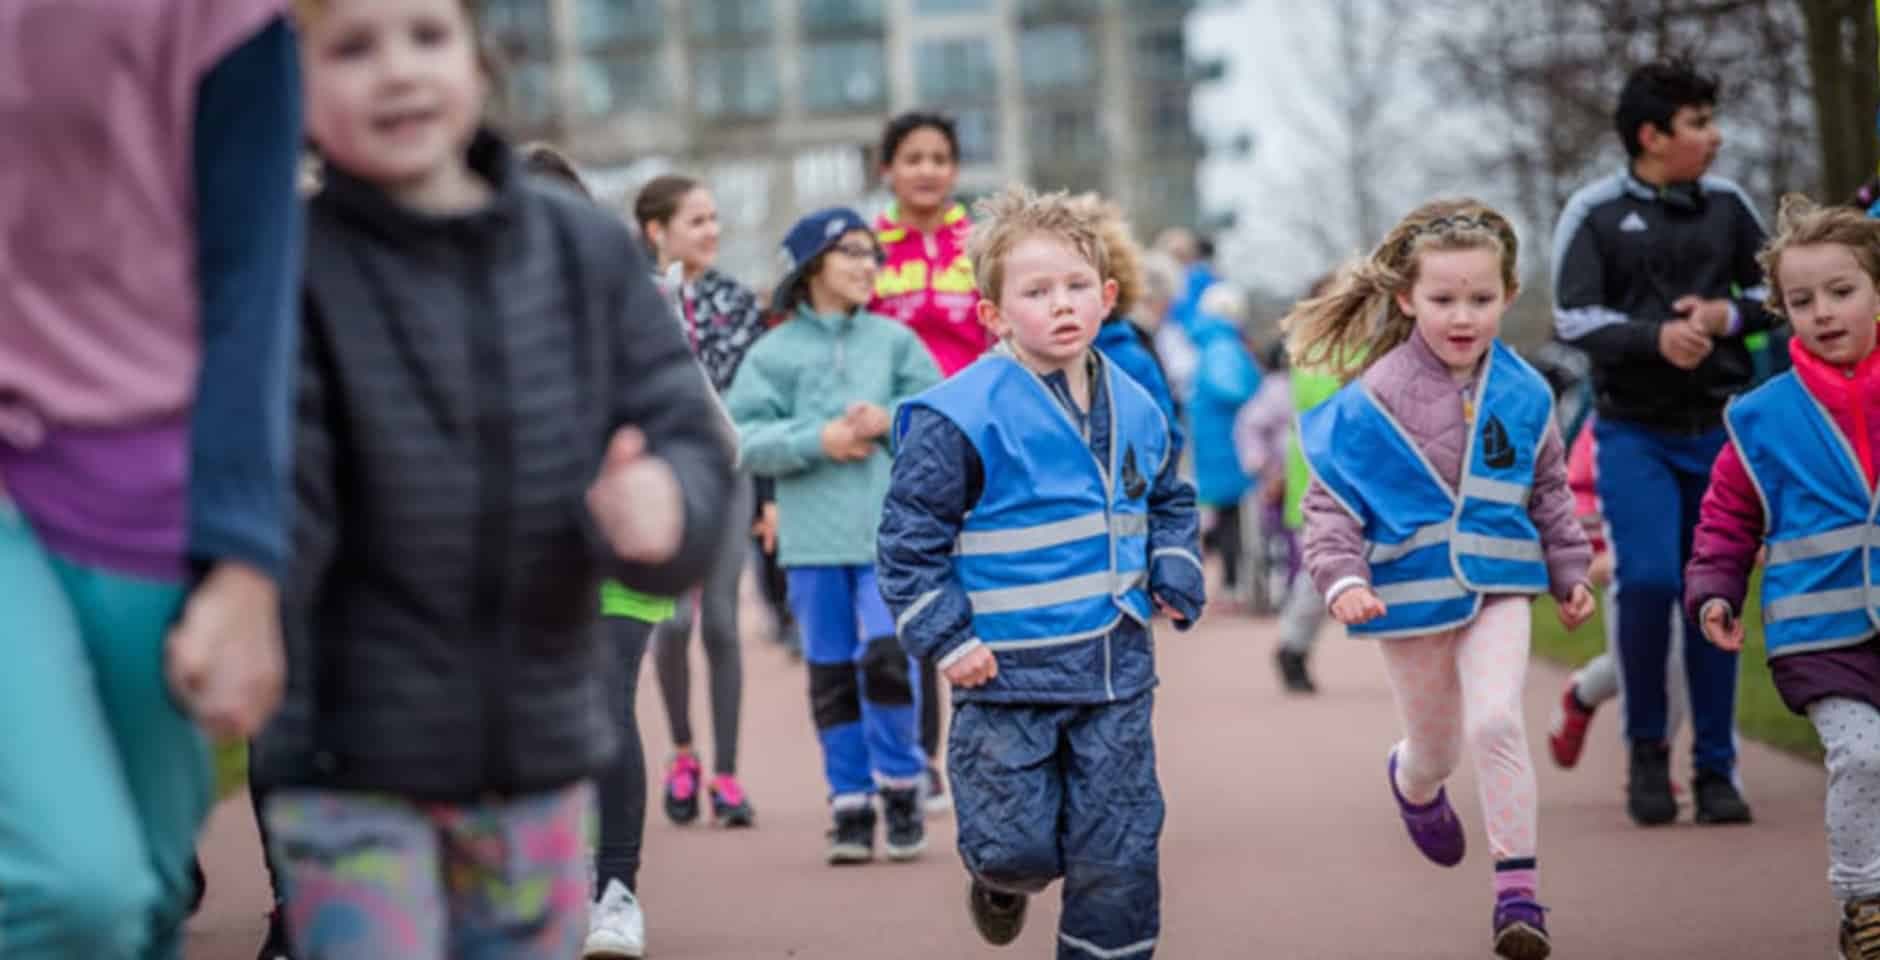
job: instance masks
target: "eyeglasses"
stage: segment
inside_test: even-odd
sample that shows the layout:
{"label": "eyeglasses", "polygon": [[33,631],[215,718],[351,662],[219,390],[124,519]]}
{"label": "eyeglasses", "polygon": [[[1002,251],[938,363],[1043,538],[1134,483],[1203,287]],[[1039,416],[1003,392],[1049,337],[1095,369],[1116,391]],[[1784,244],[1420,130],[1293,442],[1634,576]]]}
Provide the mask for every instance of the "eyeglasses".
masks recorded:
{"label": "eyeglasses", "polygon": [[877,245],[858,243],[844,243],[835,245],[831,250],[855,259],[872,259],[878,266],[886,261],[885,254]]}

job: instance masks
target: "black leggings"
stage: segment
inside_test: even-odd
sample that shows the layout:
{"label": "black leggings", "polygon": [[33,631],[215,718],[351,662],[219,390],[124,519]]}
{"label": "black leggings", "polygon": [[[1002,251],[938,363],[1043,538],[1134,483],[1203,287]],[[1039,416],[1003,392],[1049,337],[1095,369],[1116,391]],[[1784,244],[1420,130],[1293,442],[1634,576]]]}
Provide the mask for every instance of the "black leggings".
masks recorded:
{"label": "black leggings", "polygon": [[[719,774],[735,774],[742,690],[741,654],[738,618],[740,578],[747,552],[745,537],[734,531],[726,533],[717,557],[698,592],[699,620],[707,660],[714,742],[713,770]],[[694,616],[689,598],[682,598],[676,617],[654,628],[652,643],[659,684],[675,745],[695,745],[690,719],[689,639]],[[751,484],[742,482],[734,486],[734,499],[728,515],[736,517],[750,513]]]}
{"label": "black leggings", "polygon": [[630,891],[636,890],[645,822],[647,783],[643,746],[635,710],[637,684],[652,625],[629,617],[605,617],[603,642],[616,646],[622,669],[614,687],[615,711],[624,724],[621,746],[615,758],[597,778],[597,800],[599,807],[599,836],[595,860],[597,896],[604,891],[609,880],[618,880]]}
{"label": "black leggings", "polygon": [[1241,555],[1243,547],[1241,526],[1240,505],[1236,504],[1216,507],[1217,520],[1208,537],[1209,544],[1221,557],[1223,576],[1223,586],[1230,589],[1238,586]]}

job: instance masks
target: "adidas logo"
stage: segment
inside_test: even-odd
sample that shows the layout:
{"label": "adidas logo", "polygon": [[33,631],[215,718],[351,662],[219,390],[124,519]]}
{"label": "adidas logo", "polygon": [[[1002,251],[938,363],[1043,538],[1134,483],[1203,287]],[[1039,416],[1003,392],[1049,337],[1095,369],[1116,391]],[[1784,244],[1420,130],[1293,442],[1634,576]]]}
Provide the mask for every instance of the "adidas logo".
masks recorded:
{"label": "adidas logo", "polygon": [[1619,227],[1620,232],[1644,232],[1648,230],[1648,225],[1637,211],[1632,211],[1620,222]]}

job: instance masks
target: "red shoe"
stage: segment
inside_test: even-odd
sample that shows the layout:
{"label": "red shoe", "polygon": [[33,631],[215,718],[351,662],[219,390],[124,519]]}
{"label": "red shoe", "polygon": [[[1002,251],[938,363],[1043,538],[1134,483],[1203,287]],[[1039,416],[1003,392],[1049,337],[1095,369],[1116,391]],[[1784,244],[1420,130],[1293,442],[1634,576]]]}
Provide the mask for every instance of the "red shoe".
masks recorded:
{"label": "red shoe", "polygon": [[1582,707],[1575,695],[1575,685],[1571,678],[1552,716],[1548,738],[1551,754],[1556,764],[1563,769],[1571,769],[1576,766],[1584,747],[1587,731],[1595,711]]}

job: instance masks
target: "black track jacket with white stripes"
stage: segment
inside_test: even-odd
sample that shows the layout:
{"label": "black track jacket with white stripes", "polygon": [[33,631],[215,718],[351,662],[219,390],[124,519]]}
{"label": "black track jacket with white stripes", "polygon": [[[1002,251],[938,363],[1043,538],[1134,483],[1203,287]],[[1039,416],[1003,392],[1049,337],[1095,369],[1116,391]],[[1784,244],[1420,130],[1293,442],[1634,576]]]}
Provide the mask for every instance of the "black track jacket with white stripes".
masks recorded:
{"label": "black track jacket with white stripes", "polygon": [[[1660,188],[1639,180],[1627,170],[1585,186],[1571,197],[1555,227],[1552,271],[1557,337],[1589,354],[1600,417],[1689,435],[1719,427],[1724,403],[1751,383],[1754,365],[1743,338],[1770,328],[1777,319],[1763,308],[1766,291],[1755,256],[1767,232],[1742,188],[1725,179],[1707,176],[1697,183]],[[1658,348],[1659,326],[1674,317],[1673,303],[1686,294],[1733,300],[1739,322],[1734,334],[1717,340],[1713,351],[1695,371],[1680,370],[1663,357]]]}

